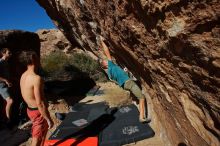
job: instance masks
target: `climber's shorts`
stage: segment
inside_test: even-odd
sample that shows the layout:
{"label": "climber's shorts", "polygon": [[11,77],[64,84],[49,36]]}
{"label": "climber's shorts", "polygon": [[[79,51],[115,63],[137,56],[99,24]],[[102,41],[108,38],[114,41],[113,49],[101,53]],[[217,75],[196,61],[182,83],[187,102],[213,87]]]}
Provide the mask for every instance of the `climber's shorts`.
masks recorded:
{"label": "climber's shorts", "polygon": [[4,83],[0,82],[0,95],[6,100],[9,96],[10,98],[9,90],[8,86]]}
{"label": "climber's shorts", "polygon": [[127,90],[131,91],[132,94],[139,99],[140,99],[144,98],[144,96],[141,91],[141,90],[136,83],[132,80],[127,80],[124,84],[124,86],[123,86],[125,90]]}
{"label": "climber's shorts", "polygon": [[43,118],[38,109],[33,109],[27,108],[27,112],[28,116],[32,122],[32,137],[37,138],[41,138],[46,135],[46,133],[48,129],[48,125],[45,119]]}

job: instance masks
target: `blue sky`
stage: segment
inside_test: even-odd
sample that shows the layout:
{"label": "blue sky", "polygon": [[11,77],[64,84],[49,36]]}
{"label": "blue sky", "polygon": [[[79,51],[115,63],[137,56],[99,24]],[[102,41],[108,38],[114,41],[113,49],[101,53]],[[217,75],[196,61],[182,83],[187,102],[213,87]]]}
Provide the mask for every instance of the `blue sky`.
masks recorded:
{"label": "blue sky", "polygon": [[0,0],[0,30],[11,29],[17,29],[30,31],[34,32],[40,29],[46,28],[47,29],[53,28],[55,27],[54,25],[45,11],[35,0]]}

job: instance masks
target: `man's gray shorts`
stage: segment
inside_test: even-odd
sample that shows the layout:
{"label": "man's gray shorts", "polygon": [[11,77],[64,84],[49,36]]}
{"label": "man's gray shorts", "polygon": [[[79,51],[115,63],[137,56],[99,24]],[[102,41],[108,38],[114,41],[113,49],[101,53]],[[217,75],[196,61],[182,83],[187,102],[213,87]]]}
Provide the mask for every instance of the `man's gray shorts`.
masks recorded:
{"label": "man's gray shorts", "polygon": [[9,90],[9,89],[5,83],[1,83],[0,81],[0,95],[5,99],[9,97],[10,97]]}

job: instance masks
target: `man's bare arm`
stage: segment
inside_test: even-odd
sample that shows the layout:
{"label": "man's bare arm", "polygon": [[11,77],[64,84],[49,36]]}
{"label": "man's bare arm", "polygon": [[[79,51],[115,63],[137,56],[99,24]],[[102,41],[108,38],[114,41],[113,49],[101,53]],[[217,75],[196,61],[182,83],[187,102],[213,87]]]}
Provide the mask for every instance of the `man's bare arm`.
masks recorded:
{"label": "man's bare arm", "polygon": [[51,125],[49,123],[53,122],[52,121],[46,105],[44,97],[43,88],[43,82],[42,80],[38,75],[34,81],[35,82],[34,85],[34,94],[38,109],[42,116],[46,119],[49,125],[50,127]]}
{"label": "man's bare arm", "polygon": [[104,42],[103,41],[102,39],[101,41],[101,45],[106,56],[108,60],[112,60],[109,49],[108,48]]}

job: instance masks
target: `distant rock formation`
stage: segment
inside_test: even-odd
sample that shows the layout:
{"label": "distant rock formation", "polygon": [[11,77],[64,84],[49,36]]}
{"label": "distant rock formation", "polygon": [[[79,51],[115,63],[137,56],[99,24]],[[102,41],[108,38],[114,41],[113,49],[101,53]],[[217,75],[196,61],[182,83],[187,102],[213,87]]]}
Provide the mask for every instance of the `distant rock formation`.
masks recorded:
{"label": "distant rock formation", "polygon": [[199,1],[179,0],[162,0],[158,1],[146,0],[133,0],[129,1],[117,0],[102,0],[87,1],[83,0],[37,0],[40,5],[44,8],[57,27],[61,30],[72,44],[77,44],[83,48],[97,54],[96,45],[96,36],[100,34],[105,37],[113,55],[116,59],[118,63],[125,65],[142,83],[143,87],[149,92],[158,121],[162,123],[163,131],[159,131],[162,139],[167,135],[168,141],[163,145],[184,145],[201,146],[220,145],[220,63],[220,4],[218,0],[203,0]]}
{"label": "distant rock formation", "polygon": [[48,54],[57,50],[60,50],[66,53],[74,49],[75,45],[73,46],[66,38],[60,30],[56,29],[41,29],[43,30],[39,30],[36,32],[39,36],[41,44],[41,56],[48,55]]}

